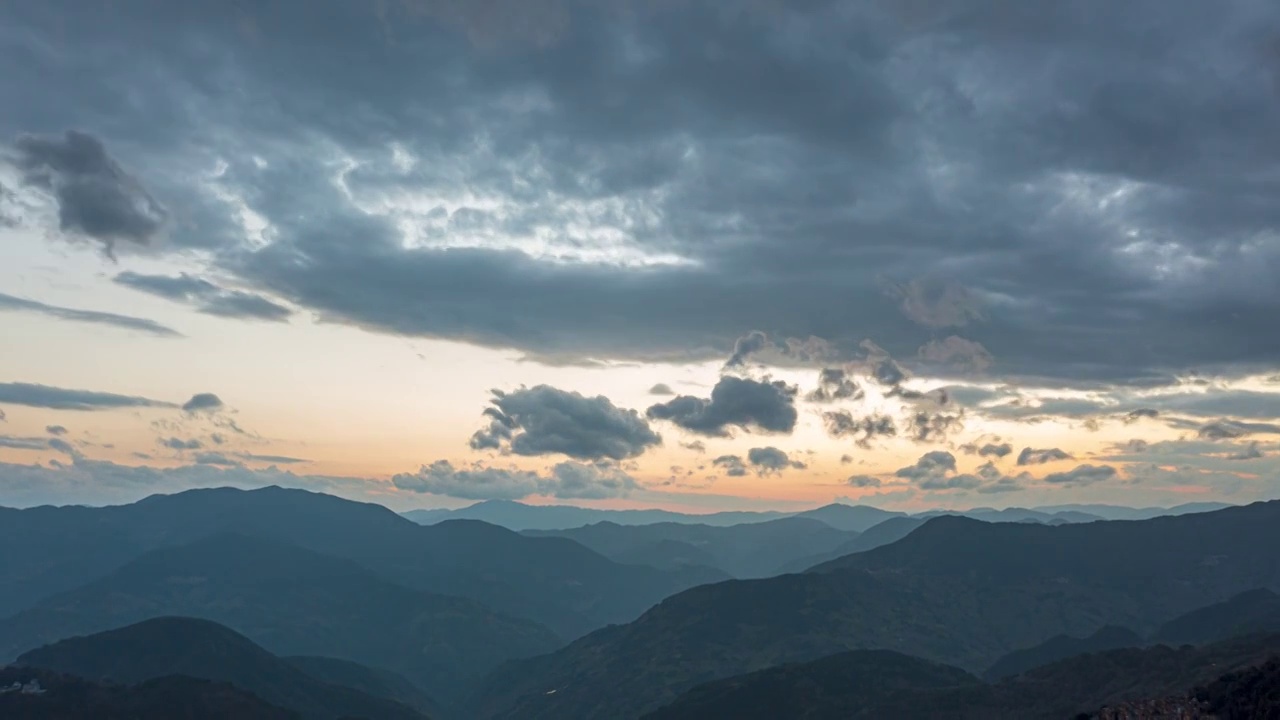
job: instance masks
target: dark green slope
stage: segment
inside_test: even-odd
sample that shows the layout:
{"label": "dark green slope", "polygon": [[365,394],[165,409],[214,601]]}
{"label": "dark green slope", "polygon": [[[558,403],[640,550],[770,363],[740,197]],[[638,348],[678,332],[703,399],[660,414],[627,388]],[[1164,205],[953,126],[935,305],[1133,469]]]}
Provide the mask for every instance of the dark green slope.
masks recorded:
{"label": "dark green slope", "polygon": [[626,718],[651,710],[698,683],[847,650],[888,649],[978,671],[1015,649],[1033,646],[1059,634],[1082,636],[1111,623],[1146,633],[1168,619],[1251,588],[1280,586],[1280,503],[1261,503],[1209,513],[1140,521],[1051,526],[1016,523],[990,524],[958,517],[935,517],[896,543],[843,558],[807,573],[752,581],[730,581],[694,588],[664,601],[631,624],[599,631],[547,656],[506,665],[488,678],[475,708],[481,717],[525,717]]}
{"label": "dark green slope", "polygon": [[569,639],[606,624],[629,621],[666,596],[722,575],[700,567],[666,571],[650,567],[617,563],[564,538],[531,538],[477,521],[450,521],[423,527],[379,505],[354,502],[318,493],[272,487],[248,491],[228,488],[194,490],[170,495],[153,496],[133,504],[103,508],[49,507],[6,511],[0,526],[0,615],[11,614],[53,594],[76,588],[108,573],[149,550],[189,542],[211,534],[233,532],[271,538],[330,555],[354,560],[397,582],[426,591],[473,598],[500,612],[536,620]]}
{"label": "dark green slope", "polygon": [[530,621],[498,615],[473,600],[425,593],[394,584],[352,562],[323,555],[275,541],[235,534],[210,536],[190,544],[153,551],[85,587],[52,597],[35,607],[0,622],[0,646],[7,657],[64,638],[98,632],[165,615],[199,617],[227,625],[277,654],[337,657],[395,670],[409,677],[442,702],[458,695],[470,682],[507,659],[547,652],[560,644],[550,631]]}
{"label": "dark green slope", "polygon": [[45,691],[40,694],[0,693],[0,718],[11,720],[302,720],[297,712],[270,704],[249,692],[226,683],[175,675],[171,675],[130,686],[104,684],[44,669],[12,666],[0,668],[0,687],[37,681]]}
{"label": "dark green slope", "polygon": [[422,720],[427,717],[401,704],[315,679],[226,627],[200,619],[168,617],[159,618],[93,635],[64,640],[23,654],[17,664],[57,671],[94,680],[134,685],[174,674],[230,683],[275,705],[293,710],[308,719],[323,720],[358,716],[372,720]]}

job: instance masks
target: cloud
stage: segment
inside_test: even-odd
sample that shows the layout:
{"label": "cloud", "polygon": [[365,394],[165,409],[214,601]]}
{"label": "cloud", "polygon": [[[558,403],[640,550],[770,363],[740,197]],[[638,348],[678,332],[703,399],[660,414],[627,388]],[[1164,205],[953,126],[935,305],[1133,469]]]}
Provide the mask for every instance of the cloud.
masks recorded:
{"label": "cloud", "polygon": [[868,448],[877,437],[893,437],[897,435],[897,427],[892,417],[881,414],[870,414],[857,419],[847,410],[823,412],[822,417],[828,434],[835,438],[854,437],[857,444],[861,447]]}
{"label": "cloud", "polygon": [[794,429],[798,416],[794,402],[797,389],[782,381],[758,380],[726,376],[721,378],[713,388],[709,399],[681,395],[667,402],[650,406],[645,413],[651,419],[669,421],[688,431],[704,435],[722,437],[729,436],[731,427],[768,433],[789,433]]}
{"label": "cloud", "polygon": [[932,413],[924,410],[910,413],[906,427],[907,435],[913,440],[920,443],[944,441],[951,432],[963,429],[963,414]]}
{"label": "cloud", "polygon": [[147,398],[84,390],[68,389],[29,383],[0,383],[0,402],[26,406],[62,410],[86,411],[125,408],[150,407],[159,408],[174,407],[174,404]]}
{"label": "cloud", "polygon": [[604,464],[587,464],[575,462],[563,462],[556,465],[545,475],[530,471],[501,469],[478,465],[460,468],[445,460],[439,460],[415,473],[396,474],[391,480],[396,487],[405,490],[475,500],[502,499],[516,500],[536,495],[568,499],[600,499],[625,496],[640,487],[629,475],[615,467]]}
{"label": "cloud", "polygon": [[1240,450],[1227,456],[1227,460],[1251,460],[1263,458],[1266,454],[1261,451],[1259,442],[1255,440],[1250,442]]}
{"label": "cloud", "polygon": [[1280,434],[1280,425],[1268,423],[1244,422],[1224,418],[1204,425],[1198,429],[1198,436],[1203,439],[1212,440],[1235,439],[1254,434]]}
{"label": "cloud", "polygon": [[1020,466],[1050,463],[1056,461],[1071,459],[1073,457],[1070,454],[1057,448],[1039,449],[1034,449],[1026,446],[1019,454],[1017,458],[1016,464]]}
{"label": "cloud", "polygon": [[654,395],[666,396],[675,394],[669,385],[662,383],[657,383],[650,388],[648,392],[649,394]]}
{"label": "cloud", "polygon": [[63,454],[74,459],[83,457],[82,453],[76,448],[66,441],[60,438],[55,437],[47,440],[48,447],[59,453]]}
{"label": "cloud", "polygon": [[1002,458],[1011,454],[1013,449],[1011,443],[996,443],[988,442],[980,445],[973,443],[968,443],[961,446],[960,449],[969,454],[975,454],[981,457],[991,457]]}
{"label": "cloud", "polygon": [[1152,419],[1159,416],[1159,410],[1152,408],[1138,408],[1127,413],[1123,419],[1126,425],[1143,419]]}
{"label": "cloud", "polygon": [[787,453],[775,447],[769,446],[768,447],[752,448],[748,451],[747,459],[756,469],[759,474],[764,475],[774,473],[780,473],[787,469],[803,469],[807,467],[805,463],[797,460],[792,460]]}
{"label": "cloud", "polygon": [[1121,452],[1133,454],[1144,453],[1150,450],[1151,446],[1148,441],[1138,438],[1132,438],[1119,448]]}
{"label": "cloud", "polygon": [[895,387],[907,379],[906,371],[894,361],[888,352],[870,340],[864,340],[860,346],[868,353],[864,361],[872,379],[882,385]]}
{"label": "cloud", "polygon": [[167,448],[179,451],[194,450],[202,448],[204,444],[198,439],[194,438],[188,439],[184,439],[176,437],[160,438],[156,441],[161,445]]}
{"label": "cloud", "polygon": [[696,440],[685,442],[680,443],[681,447],[700,453],[706,452],[706,446],[702,441]]}
{"label": "cloud", "polygon": [[917,357],[924,362],[971,372],[981,372],[990,368],[994,361],[993,355],[980,343],[952,335],[940,340],[934,339],[921,346],[917,352]]}
{"label": "cloud", "polygon": [[58,436],[66,435],[68,431],[64,426],[58,425],[48,425],[45,429],[48,434]]}
{"label": "cloud", "polygon": [[846,479],[846,484],[855,487],[863,488],[872,487],[881,487],[882,483],[881,479],[877,477],[868,475],[853,475]]}
{"label": "cloud", "polygon": [[921,480],[927,477],[950,473],[956,470],[956,458],[948,451],[932,451],[926,453],[919,458],[915,464],[900,469],[895,472],[895,476],[912,480]]}
{"label": "cloud", "polygon": [[218,396],[212,393],[199,393],[194,395],[185,403],[181,406],[183,411],[192,414],[204,412],[212,413],[217,412],[224,408],[224,403]]}
{"label": "cloud", "polygon": [[243,465],[239,460],[221,452],[205,452],[197,453],[193,459],[196,464],[229,467],[239,467]]}
{"label": "cloud", "polygon": [[572,458],[587,460],[621,460],[639,456],[647,449],[661,444],[662,439],[635,410],[618,408],[605,396],[590,397],[544,385],[508,392],[492,390],[491,406],[483,411],[490,420],[489,426],[473,434],[470,444],[473,449],[502,449],[518,455],[531,456],[562,454]]}
{"label": "cloud", "polygon": [[725,362],[724,368],[729,369],[743,366],[752,354],[759,352],[768,346],[768,339],[764,332],[752,331],[747,335],[739,338],[735,341],[732,354]]}
{"label": "cloud", "polygon": [[48,448],[48,440],[45,438],[37,438],[6,436],[0,436],[0,448],[16,449],[21,450],[44,450]]}
{"label": "cloud", "polygon": [[718,467],[724,468],[726,476],[733,477],[741,477],[747,475],[748,471],[743,459],[737,455],[722,455],[712,460],[712,465]]}
{"label": "cloud", "polygon": [[0,293],[0,310],[23,311],[69,321],[110,326],[124,329],[137,331],[160,337],[182,337],[180,332],[151,320],[106,312],[82,310],[51,305]]}
{"label": "cloud", "polygon": [[3,409],[0,409],[0,422],[7,422],[7,417],[4,412]]}
{"label": "cloud", "polygon": [[1044,482],[1059,485],[1087,485],[1111,479],[1117,475],[1115,468],[1107,465],[1096,466],[1089,464],[1083,464],[1069,471],[1049,474],[1043,478]]}
{"label": "cloud", "polygon": [[146,246],[166,223],[168,213],[144,188],[109,155],[98,138],[80,131],[67,131],[62,137],[50,136],[20,135],[13,143],[18,168],[22,171],[24,184],[49,192],[57,202],[59,226],[62,231],[79,233],[101,242],[109,253],[119,239]]}
{"label": "cloud", "polygon": [[807,401],[819,403],[828,403],[843,400],[861,400],[865,395],[863,389],[853,380],[844,368],[822,368],[819,373],[818,386],[804,397]]}
{"label": "cloud", "polygon": [[985,494],[1012,492],[1024,489],[1024,482],[1031,478],[1026,472],[1015,476],[1006,476],[990,461],[978,467],[974,473],[958,473],[955,455],[945,451],[932,451],[924,454],[913,465],[901,468],[895,472],[895,476],[909,480],[922,490],[958,491],[975,491]]}
{"label": "cloud", "polygon": [[289,456],[266,454],[242,453],[236,453],[235,457],[248,461],[275,464],[282,464],[287,465],[308,463],[310,461],[304,458],[300,458]]}
{"label": "cloud", "polygon": [[848,464],[852,463],[854,459],[851,455],[847,454],[843,454],[840,458],[840,462],[843,466],[843,464]]}
{"label": "cloud", "polygon": [[286,321],[293,313],[289,308],[274,302],[261,295],[238,290],[228,290],[203,279],[183,273],[176,276],[148,275],[127,271],[115,275],[115,283],[167,299],[196,306],[200,313],[223,317],[272,321]]}
{"label": "cloud", "polygon": [[[1280,104],[1254,35],[1278,20],[1274,4],[1246,0],[1170,14],[1160,0],[1081,6],[1067,2],[1035,14],[1012,3],[982,3],[961,14],[940,3],[782,4],[751,20],[698,3],[651,3],[631,14],[571,2],[487,15],[465,3],[369,3],[284,0],[265,13],[216,3],[164,17],[171,32],[157,41],[146,3],[95,4],[76,25],[36,8],[10,13],[12,30],[29,42],[0,48],[2,66],[30,68],[20,77],[0,77],[0,94],[24,100],[0,120],[0,129],[91,126],[173,214],[167,251],[201,250],[194,259],[241,287],[286,299],[331,321],[382,332],[469,342],[546,359],[721,360],[731,352],[739,328],[758,328],[772,337],[826,337],[843,361],[857,358],[857,339],[872,336],[896,357],[912,357],[935,329],[958,327],[997,358],[1002,377],[1141,384],[1192,367],[1276,367],[1280,338],[1266,331],[1280,306],[1274,282],[1280,251],[1266,240],[1279,224],[1269,196]],[[246,22],[265,28],[272,42],[242,53]],[[336,64],[323,38],[342,35],[352,51]],[[761,39],[763,26],[795,28],[795,34]],[[315,110],[359,106],[361,118]],[[259,217],[265,230],[245,232],[243,216]]]}

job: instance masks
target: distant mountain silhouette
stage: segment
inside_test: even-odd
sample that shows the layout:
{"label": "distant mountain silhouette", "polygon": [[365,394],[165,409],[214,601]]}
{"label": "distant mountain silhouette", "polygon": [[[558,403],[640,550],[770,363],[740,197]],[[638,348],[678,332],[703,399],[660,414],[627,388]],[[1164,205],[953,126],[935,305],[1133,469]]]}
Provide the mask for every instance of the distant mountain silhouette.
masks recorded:
{"label": "distant mountain silhouette", "polygon": [[694,524],[660,523],[628,526],[604,522],[570,530],[526,531],[526,535],[568,537],[614,560],[623,561],[635,557],[635,551],[665,541],[686,544],[705,555],[704,563],[720,569],[732,576],[742,578],[765,577],[775,574],[779,567],[800,558],[832,550],[857,536],[853,533],[837,530],[820,520],[799,516],[769,521],[721,527]]}
{"label": "distant mountain silhouette", "polygon": [[858,532],[863,532],[871,527],[891,518],[904,516],[904,513],[888,511],[868,506],[849,505],[841,503],[833,503],[815,509],[795,514],[794,517],[819,520],[839,530]]}
{"label": "distant mountain silhouette", "polygon": [[1225,601],[1194,610],[1167,622],[1158,629],[1151,638],[1153,642],[1176,646],[1186,644],[1202,644],[1240,635],[1259,633],[1280,633],[1280,595],[1264,588],[1257,588],[1237,595]]}
{"label": "distant mountain silhouette", "polygon": [[124,626],[154,617],[173,615],[203,618],[226,625],[278,654],[332,656],[396,670],[412,679],[443,702],[484,673],[510,658],[537,655],[560,645],[553,632],[531,621],[498,615],[473,600],[425,593],[394,584],[350,561],[333,558],[276,541],[236,534],[219,534],[184,545],[154,551],[81,588],[57,595],[0,623],[0,655],[9,657],[49,642]]}
{"label": "distant mountain silhouette", "polygon": [[433,524],[452,519],[479,520],[518,531],[531,530],[555,530],[573,528],[600,522],[611,522],[623,525],[643,525],[664,522],[726,526],[743,523],[761,522],[787,516],[781,512],[720,512],[704,514],[688,514],[654,509],[632,510],[602,510],[572,506],[531,505],[509,500],[486,500],[458,510],[413,510],[402,514],[407,518],[422,524]]}
{"label": "distant mountain silhouette", "polygon": [[[745,720],[775,718],[814,720],[934,719],[965,720],[1063,720],[1109,705],[1120,705],[1144,697],[1183,693],[1230,670],[1236,671],[1235,697],[1259,671],[1270,677],[1266,659],[1280,649],[1280,635],[1247,637],[1199,648],[1131,648],[1079,656],[1038,668],[1024,675],[988,685],[955,668],[881,651],[852,651],[801,664],[786,665],[696,686],[668,705],[645,716],[645,720]],[[1173,715],[1122,715],[1117,719],[1197,717]],[[1222,715],[1226,718],[1259,718],[1255,715]]]}
{"label": "distant mountain silhouette", "polygon": [[837,719],[856,717],[867,707],[874,707],[899,692],[955,687],[976,688],[983,686],[978,679],[960,669],[885,650],[857,650],[830,656],[808,663],[784,665],[697,686],[682,695],[673,703],[646,716],[646,720],[779,720],[787,718],[827,717]]}
{"label": "distant mountain silhouette", "polygon": [[844,556],[869,550],[898,541],[926,522],[924,518],[902,516],[891,518],[870,528],[829,552],[796,559],[780,567],[779,574],[804,572],[816,566]]}
{"label": "distant mountain silhouette", "polygon": [[1079,655],[1116,649],[1143,646],[1145,642],[1142,636],[1127,628],[1116,626],[1104,626],[1094,633],[1084,638],[1065,635],[1059,635],[1032,647],[1014,651],[997,660],[984,674],[984,678],[992,681],[1020,674],[1028,670]]}
{"label": "distant mountain silhouette", "polygon": [[720,573],[694,568],[666,571],[641,565],[622,565],[563,538],[529,538],[496,526],[473,521],[449,521],[421,527],[381,506],[304,491],[270,487],[248,491],[229,488],[193,490],[171,495],[156,495],[130,505],[100,508],[68,507],[7,511],[0,528],[0,610],[0,616],[16,612],[51,594],[70,590],[102,576],[150,550],[191,541],[220,532],[237,532],[275,539],[329,555],[353,560],[399,583],[427,591],[473,598],[496,610],[541,622],[569,639],[606,624],[629,621],[665,596],[703,582],[721,579]]}
{"label": "distant mountain silhouette", "polygon": [[9,720],[199,720],[303,720],[297,712],[270,704],[251,693],[229,683],[172,675],[129,686],[95,683],[82,678],[37,668],[11,666],[0,668],[0,688],[36,681],[40,686],[42,693],[0,692],[0,717]]}
{"label": "distant mountain silhouette", "polygon": [[1176,516],[1222,510],[1233,506],[1227,503],[1215,502],[1196,502],[1182,504],[1167,508],[1157,507],[1136,508],[1103,504],[1069,504],[1037,507],[1033,509],[1047,513],[1079,512],[1106,520],[1145,520],[1165,516]]}
{"label": "distant mountain silhouette", "polygon": [[649,565],[661,569],[673,569],[693,567],[701,567],[720,571],[726,580],[732,576],[718,567],[718,560],[707,551],[688,542],[668,539],[657,539],[620,549],[614,553],[601,553],[620,563]]}
{"label": "distant mountain silhouette", "polygon": [[[494,672],[481,687],[480,717],[508,717],[515,707],[526,715],[550,717],[632,717],[655,708],[696,683],[854,649],[886,648],[978,672],[1014,649],[1029,647],[1060,634],[1082,636],[1105,624],[1122,625],[1146,634],[1168,619],[1252,588],[1280,585],[1280,501],[1136,522],[1097,522],[1054,526],[1026,523],[986,523],[960,517],[935,517],[897,542],[836,560],[802,574],[701,586],[670,597],[630,624],[600,630],[542,658],[513,662]],[[608,714],[600,703],[608,697]]]}
{"label": "distant mountain silhouette", "polygon": [[94,680],[133,685],[175,674],[230,683],[250,692],[272,704],[294,710],[304,718],[319,720],[359,717],[382,720],[422,720],[425,716],[396,702],[317,680],[226,627],[204,620],[168,616],[89,636],[64,640],[23,654],[18,664],[62,672]]}

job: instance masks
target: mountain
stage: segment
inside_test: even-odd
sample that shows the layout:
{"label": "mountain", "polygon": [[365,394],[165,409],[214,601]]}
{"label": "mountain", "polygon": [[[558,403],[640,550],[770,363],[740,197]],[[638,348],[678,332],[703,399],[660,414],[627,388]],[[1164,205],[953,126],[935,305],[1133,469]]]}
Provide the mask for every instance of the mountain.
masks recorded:
{"label": "mountain", "polygon": [[427,593],[397,585],[352,562],[315,553],[279,542],[237,534],[212,535],[190,544],[156,550],[83,587],[55,596],[0,622],[0,659],[67,637],[100,632],[160,616],[176,615],[206,619],[226,625],[277,654],[337,657],[401,672],[443,702],[462,692],[462,688],[507,659],[537,655],[560,646],[553,632],[531,621],[498,615],[473,600]]}
{"label": "mountain", "polygon": [[[950,515],[931,519],[897,542],[841,558],[804,573],[759,580],[736,580],[693,588],[665,600],[631,623],[598,631],[546,656],[509,663],[489,676],[477,694],[479,717],[633,717],[655,708],[697,683],[855,649],[889,649],[977,672],[1015,649],[1033,646],[1059,634],[1085,635],[1106,624],[1123,625],[1145,634],[1168,619],[1251,588],[1280,586],[1280,502],[1135,522],[1099,522],[1053,526],[1023,523],[987,523]],[[599,703],[608,698],[607,716]]]}
{"label": "mountain", "polygon": [[662,523],[629,526],[605,522],[568,530],[542,531],[526,531],[525,535],[566,537],[621,563],[635,558],[638,549],[649,548],[646,552],[654,556],[653,545],[662,542],[674,542],[694,547],[704,562],[740,579],[774,575],[779,567],[796,559],[830,551],[856,537],[853,533],[840,531],[819,520],[799,516],[769,521],[721,527],[694,524]]}
{"label": "mountain", "polygon": [[645,716],[646,720],[709,720],[716,718],[739,720],[767,720],[819,717],[841,718],[854,717],[865,707],[872,707],[900,692],[953,687],[976,688],[982,685],[978,679],[960,669],[885,650],[860,650],[833,655],[808,663],[783,665],[744,675],[699,685],[680,696],[675,702]]}
{"label": "mountain", "polygon": [[765,521],[785,517],[788,513],[776,512],[722,512],[703,514],[688,514],[655,509],[633,510],[601,510],[572,506],[554,506],[532,505],[506,500],[486,500],[458,510],[414,510],[403,513],[404,517],[421,524],[428,525],[452,519],[478,520],[517,531],[534,530],[555,530],[579,527],[600,522],[610,522],[621,525],[641,525],[666,522],[724,526]]}
{"label": "mountain", "polygon": [[1104,626],[1094,633],[1084,638],[1065,635],[1058,635],[1042,643],[1007,654],[991,665],[983,675],[987,680],[996,680],[1021,674],[1028,670],[1068,658],[1084,654],[1144,645],[1145,641],[1141,636],[1127,628],[1116,626]]}
{"label": "mountain", "polygon": [[1169,508],[1155,507],[1135,508],[1102,504],[1072,504],[1049,506],[1042,506],[1032,509],[1050,514],[1079,513],[1106,520],[1144,520],[1164,516],[1176,516],[1196,513],[1211,512],[1228,508],[1233,506],[1227,503],[1213,502],[1197,502],[1177,505]]}
{"label": "mountain", "polygon": [[905,516],[891,518],[872,527],[831,551],[794,560],[784,565],[779,569],[779,573],[798,573],[843,556],[869,550],[898,541],[925,523],[927,519]]}
{"label": "mountain", "polygon": [[1273,657],[1267,662],[1251,667],[1231,671],[1208,684],[1198,687],[1187,694],[1166,698],[1124,702],[1109,706],[1090,716],[1099,720],[1128,720],[1136,718],[1175,718],[1272,719],[1280,717],[1280,657]]}
{"label": "mountain", "polygon": [[[1102,706],[1123,706],[1137,698],[1183,693],[1230,670],[1235,680],[1228,691],[1215,694],[1242,699],[1259,672],[1269,678],[1267,659],[1280,649],[1280,636],[1259,636],[1239,639],[1202,648],[1132,648],[1073,657],[994,684],[984,684],[959,669],[881,651],[852,651],[805,663],[787,665],[696,686],[670,704],[645,716],[646,720],[732,720],[775,717],[802,720],[871,720],[879,718],[973,720],[1060,720],[1083,715]],[[1185,718],[1201,716],[1175,715],[1112,715],[1107,718]],[[1225,715],[1215,717],[1259,717],[1254,715]],[[775,697],[786,704],[770,705]]]}
{"label": "mountain", "polygon": [[699,567],[715,569],[723,573],[725,579],[732,577],[717,566],[718,560],[705,550],[686,542],[667,539],[658,539],[622,549],[608,556],[615,561],[626,564],[648,565],[661,569],[674,569],[692,567]]}
{"label": "mountain", "polygon": [[640,565],[621,565],[564,538],[528,538],[492,524],[455,520],[422,527],[379,505],[354,502],[319,493],[270,487],[248,491],[229,488],[193,490],[171,495],[155,495],[130,505],[99,508],[45,507],[6,512],[0,527],[0,616],[14,613],[49,595],[70,590],[102,576],[150,550],[191,541],[219,532],[237,532],[278,540],[332,556],[354,560],[396,582],[425,591],[473,598],[502,613],[534,619],[570,639],[607,624],[629,621],[662,598],[686,588],[723,577],[698,567],[666,571]]}
{"label": "mountain", "polygon": [[413,682],[394,672],[335,658],[316,656],[293,656],[280,658],[314,679],[331,684],[356,690],[372,696],[392,700],[430,717],[441,717],[446,714],[437,703]]}
{"label": "mountain", "polygon": [[1280,632],[1280,595],[1264,588],[1257,588],[1237,595],[1223,602],[1197,609],[1167,622],[1153,634],[1151,641],[1175,646],[1186,644],[1198,645],[1239,635],[1267,632]]}
{"label": "mountain", "polygon": [[315,679],[233,631],[216,623],[189,618],[165,617],[89,636],[67,639],[23,654],[18,664],[75,675],[92,680],[134,685],[174,674],[229,683],[250,692],[272,704],[293,710],[304,718],[322,720],[349,717],[361,717],[382,720],[422,720],[426,717],[404,705]]}
{"label": "mountain", "polygon": [[[172,675],[129,686],[103,684],[38,668],[10,666],[0,668],[0,717],[10,720],[203,720],[302,720],[297,713],[265,702],[253,694],[227,683]],[[15,684],[24,685],[35,682],[42,692],[3,691]]]}
{"label": "mountain", "polygon": [[818,520],[827,524],[836,529],[861,533],[873,526],[891,518],[904,516],[904,513],[887,511],[872,507],[833,503],[815,509],[795,514],[794,517]]}

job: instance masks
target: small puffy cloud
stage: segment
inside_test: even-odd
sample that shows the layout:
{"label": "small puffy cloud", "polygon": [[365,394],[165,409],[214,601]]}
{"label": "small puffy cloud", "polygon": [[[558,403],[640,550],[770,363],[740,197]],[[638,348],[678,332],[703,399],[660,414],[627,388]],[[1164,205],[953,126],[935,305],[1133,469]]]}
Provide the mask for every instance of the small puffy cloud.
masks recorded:
{"label": "small puffy cloud", "polygon": [[685,448],[695,452],[702,453],[706,452],[706,444],[699,440],[694,440],[687,442],[681,442],[680,445]]}
{"label": "small puffy cloud", "polygon": [[1114,467],[1106,465],[1097,466],[1089,464],[1083,464],[1069,471],[1046,475],[1043,479],[1047,483],[1059,485],[1086,485],[1108,480],[1113,478],[1118,474]]}
{"label": "small puffy cloud", "polygon": [[944,441],[951,432],[963,429],[963,414],[932,413],[922,410],[909,414],[906,427],[908,436],[913,440],[920,443]]}
{"label": "small puffy cloud", "polygon": [[536,495],[568,499],[599,499],[625,496],[640,486],[629,475],[612,465],[563,462],[558,464],[546,475],[531,471],[495,468],[485,466],[457,467],[446,460],[439,460],[415,473],[396,474],[392,479],[394,486],[404,490],[475,500],[501,499],[516,500]]}
{"label": "small puffy cloud", "polygon": [[1253,434],[1280,434],[1280,426],[1270,423],[1248,422],[1237,421],[1223,418],[1199,427],[1198,434],[1200,438],[1210,440],[1236,439]]}
{"label": "small puffy cloud", "polygon": [[747,468],[742,458],[737,455],[723,455],[712,460],[712,465],[718,467],[724,468],[727,476],[734,477],[741,477],[747,474]]}
{"label": "small puffy cloud", "polygon": [[508,392],[492,390],[491,406],[482,411],[490,420],[489,426],[473,434],[470,444],[473,449],[503,449],[518,455],[533,456],[560,454],[583,460],[621,460],[640,456],[647,448],[662,444],[661,438],[635,410],[618,408],[605,396],[590,397],[544,385]]}
{"label": "small puffy cloud", "polygon": [[965,453],[982,457],[989,457],[1002,458],[1011,454],[1013,450],[1013,446],[1009,443],[985,442],[982,443],[974,442],[961,445],[960,449]]}
{"label": "small puffy cloud", "polygon": [[879,477],[862,474],[850,476],[845,482],[849,486],[862,488],[875,487],[881,487],[882,481]]}
{"label": "small puffy cloud", "polygon": [[101,142],[95,136],[72,130],[61,136],[21,135],[14,142],[17,166],[23,172],[23,183],[50,193],[57,203],[60,230],[74,232],[101,242],[110,254],[116,242],[122,240],[141,245],[147,245],[164,226],[169,213],[145,189],[108,154]]}
{"label": "small puffy cloud", "polygon": [[648,393],[652,395],[667,396],[675,394],[671,387],[664,383],[657,383],[649,389]]}
{"label": "small puffy cloud", "polygon": [[174,407],[171,403],[140,397],[85,390],[67,389],[28,383],[0,383],[0,402],[19,405],[59,410],[91,411],[96,410],[145,407]]}
{"label": "small puffy cloud", "polygon": [[176,276],[148,275],[125,271],[115,276],[114,282],[121,285],[177,302],[182,302],[196,307],[199,312],[213,316],[271,321],[285,321],[292,315],[292,310],[260,295],[238,290],[225,289],[207,280],[184,273]]}
{"label": "small puffy cloud", "polygon": [[48,434],[56,436],[61,436],[67,434],[68,429],[61,425],[48,425],[45,429]]}
{"label": "small puffy cloud", "polygon": [[181,337],[181,333],[173,329],[148,319],[105,312],[62,307],[0,293],[0,310],[27,312],[68,321],[110,326],[130,330],[138,331],[159,337]]}
{"label": "small puffy cloud", "polygon": [[1019,453],[1016,464],[1020,466],[1042,464],[1057,461],[1071,459],[1072,457],[1069,453],[1057,448],[1037,449],[1026,447]]}
{"label": "small puffy cloud", "polygon": [[931,340],[919,348],[917,355],[924,362],[972,372],[980,372],[989,368],[995,362],[992,354],[980,343],[953,335],[941,340]]}
{"label": "small puffy cloud", "polygon": [[185,439],[174,437],[160,438],[157,442],[162,446],[173,450],[180,451],[195,450],[203,447],[202,442],[197,438]]}
{"label": "small puffy cloud", "polygon": [[187,402],[182,405],[182,410],[187,413],[214,412],[221,410],[224,406],[223,401],[216,395],[212,393],[199,393],[192,396]]}
{"label": "small puffy cloud", "polygon": [[841,411],[823,412],[822,418],[829,436],[836,438],[853,437],[859,446],[866,448],[878,437],[893,437],[897,435],[897,427],[892,417],[880,414],[872,414],[856,419],[849,411]]}
{"label": "small puffy cloud", "polygon": [[769,344],[766,334],[760,331],[753,331],[736,340],[732,354],[725,362],[724,369],[730,369],[745,365],[750,356],[765,349]]}
{"label": "small puffy cloud", "polygon": [[667,402],[649,407],[646,414],[651,419],[669,421],[688,431],[709,436],[722,437],[730,435],[730,428],[735,427],[768,433],[789,433],[794,429],[798,416],[795,406],[796,389],[782,381],[756,380],[725,375],[712,390],[710,398],[679,396]]}
{"label": "small puffy cloud", "polygon": [[803,469],[807,467],[805,463],[790,458],[787,453],[775,447],[752,448],[748,451],[747,458],[751,465],[755,467],[759,474],[780,473],[788,468]]}
{"label": "small puffy cloud", "polygon": [[933,475],[941,475],[956,471],[956,458],[952,453],[945,451],[931,451],[921,456],[915,464],[900,469],[895,472],[895,476],[911,480],[920,480]]}
{"label": "small puffy cloud", "polygon": [[847,454],[843,454],[840,459],[840,464],[848,464],[853,463],[854,459],[851,455]]}
{"label": "small puffy cloud", "polygon": [[843,400],[859,400],[865,396],[863,389],[856,383],[844,368],[822,368],[819,373],[818,386],[804,397],[807,401],[819,403],[828,403]]}
{"label": "small puffy cloud", "polygon": [[922,490],[975,490],[982,493],[998,493],[1023,490],[1022,482],[1029,478],[1025,473],[1017,476],[1006,476],[990,461],[978,467],[974,473],[958,473],[955,456],[945,451],[932,451],[921,456],[914,465],[899,469],[894,475],[911,481]]}

